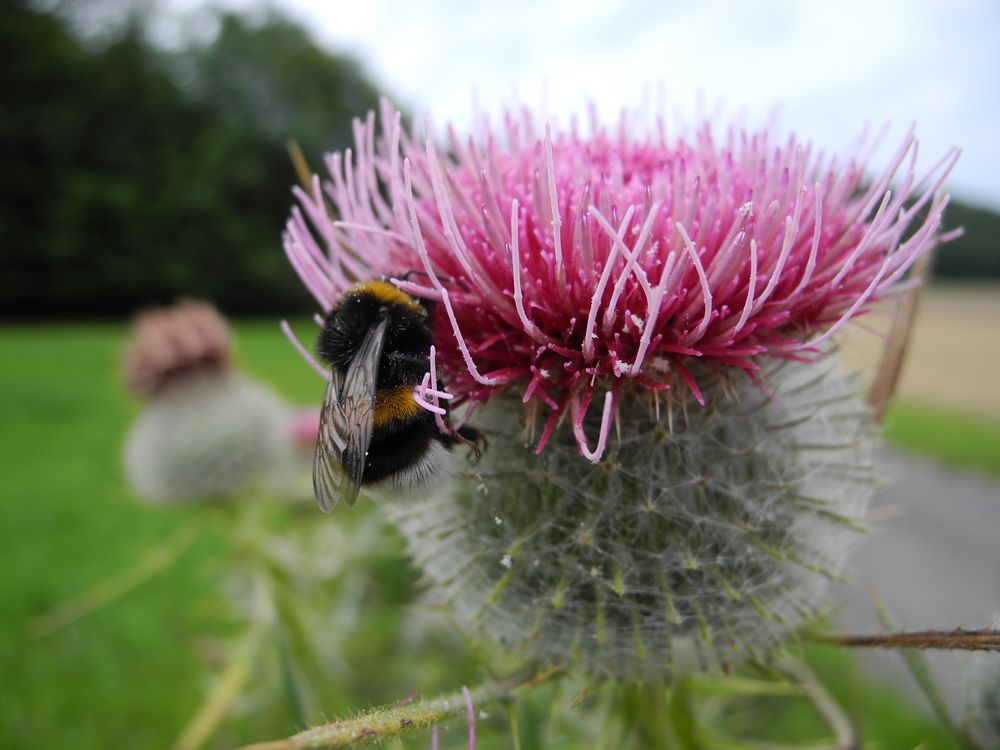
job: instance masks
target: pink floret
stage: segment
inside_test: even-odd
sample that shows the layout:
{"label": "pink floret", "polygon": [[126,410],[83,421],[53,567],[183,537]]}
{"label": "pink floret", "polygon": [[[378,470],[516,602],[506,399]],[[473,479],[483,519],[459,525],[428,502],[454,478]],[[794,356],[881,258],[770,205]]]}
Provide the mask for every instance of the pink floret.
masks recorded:
{"label": "pink floret", "polygon": [[[683,134],[668,136],[661,125],[639,138],[624,118],[614,130],[592,123],[586,136],[574,125],[567,130],[537,129],[528,113],[507,113],[498,129],[485,124],[466,141],[449,129],[446,149],[428,140],[423,146],[400,128],[400,115],[384,103],[379,130],[373,114],[355,124],[355,149],[327,157],[330,182],[314,178],[311,194],[300,189],[284,238],[290,261],[324,311],[356,280],[387,275],[411,295],[437,301],[434,325],[437,358],[456,403],[486,401],[506,389],[549,412],[539,451],[558,421],[568,415],[582,453],[592,460],[601,458],[620,391],[629,386],[660,390],[682,387],[704,401],[691,363],[754,372],[760,357],[804,358],[849,320],[906,286],[902,277],[915,260],[945,238],[939,231],[947,199],[938,189],[959,155],[952,150],[920,180],[914,170],[918,143],[910,132],[880,176],[867,176],[860,145],[846,160],[829,159],[791,138],[775,144],[768,133],[731,128],[717,139],[708,123]],[[596,393],[604,411],[596,448],[589,450],[582,423]]]}

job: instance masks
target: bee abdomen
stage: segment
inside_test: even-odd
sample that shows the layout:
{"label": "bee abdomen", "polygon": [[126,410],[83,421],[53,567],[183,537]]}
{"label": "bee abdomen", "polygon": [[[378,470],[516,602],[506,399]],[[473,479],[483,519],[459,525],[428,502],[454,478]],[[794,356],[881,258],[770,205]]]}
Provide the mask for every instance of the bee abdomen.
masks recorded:
{"label": "bee abdomen", "polygon": [[403,477],[415,473],[428,478],[437,473],[428,463],[438,456],[450,453],[451,439],[440,433],[431,413],[421,409],[419,414],[405,421],[395,421],[376,428],[370,445],[364,471],[364,483],[369,484],[389,480],[388,484],[407,483]]}

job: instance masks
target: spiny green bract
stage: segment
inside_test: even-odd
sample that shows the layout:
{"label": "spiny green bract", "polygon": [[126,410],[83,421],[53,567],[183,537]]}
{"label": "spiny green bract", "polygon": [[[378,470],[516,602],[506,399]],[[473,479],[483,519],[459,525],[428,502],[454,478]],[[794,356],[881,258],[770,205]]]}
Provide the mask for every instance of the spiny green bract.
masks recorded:
{"label": "spiny green bract", "polygon": [[706,407],[674,408],[672,431],[644,395],[624,393],[607,455],[596,465],[580,457],[572,431],[563,424],[540,455],[525,446],[516,403],[494,401],[479,424],[490,440],[480,464],[457,482],[454,492],[392,506],[392,515],[406,537],[412,554],[434,586],[446,595],[461,620],[503,646],[550,663],[580,665],[587,672],[625,678],[661,678],[688,671],[708,669],[763,655],[822,609],[827,580],[839,573],[874,489],[873,438],[855,381],[838,371],[831,357],[820,363],[781,362],[764,366],[761,388],[746,379],[709,388]]}

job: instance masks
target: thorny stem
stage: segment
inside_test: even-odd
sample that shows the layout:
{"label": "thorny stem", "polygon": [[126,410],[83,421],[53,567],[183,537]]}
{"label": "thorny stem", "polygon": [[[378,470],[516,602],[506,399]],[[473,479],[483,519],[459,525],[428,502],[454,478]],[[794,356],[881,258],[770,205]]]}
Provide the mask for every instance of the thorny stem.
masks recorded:
{"label": "thorny stem", "polygon": [[627,725],[641,747],[659,750],[676,750],[680,745],[671,724],[671,714],[670,703],[676,696],[668,695],[668,686],[662,682],[653,681],[649,682],[624,685],[621,694],[621,709]]}
{"label": "thorny stem", "polygon": [[512,750],[522,750],[520,739],[520,733],[519,722],[517,714],[517,704],[511,701],[507,701],[506,708],[510,729],[512,745]]}
{"label": "thorny stem", "polygon": [[855,750],[862,746],[856,729],[838,704],[804,662],[796,659],[786,658],[781,661],[781,668],[796,679],[809,697],[817,711],[821,714],[834,734],[836,750]]}
{"label": "thorny stem", "polygon": [[659,746],[667,750],[673,750],[678,747],[678,742],[671,725],[667,696],[667,687],[662,683],[655,682],[648,685],[645,692],[647,714],[646,719],[648,724],[659,741]]}
{"label": "thorny stem", "polygon": [[253,621],[243,638],[235,647],[222,674],[200,709],[187,725],[174,746],[174,750],[196,750],[208,740],[228,713],[249,679],[255,662],[266,636],[274,623],[274,611],[264,582],[258,578],[256,585]]}
{"label": "thorny stem", "polygon": [[[341,720],[311,728],[285,739],[246,746],[243,750],[318,750],[352,746],[391,739],[413,730],[423,729],[434,726],[446,720],[467,713],[467,701],[464,690],[434,699],[413,701],[404,705],[396,704],[377,708],[353,718]],[[523,678],[487,682],[471,690],[472,701],[478,706],[501,698],[514,698],[561,674],[562,669],[554,668],[540,673],[524,682]]]}
{"label": "thorny stem", "polygon": [[[174,744],[173,750],[197,750],[209,740],[227,717],[253,675],[254,668],[269,636],[283,637],[277,627],[279,620],[278,597],[282,584],[270,566],[266,550],[261,542],[265,535],[260,516],[260,507],[248,496],[248,501],[237,506],[238,512],[234,519],[236,545],[242,568],[246,569],[253,587],[247,614],[248,625],[241,638],[230,647],[228,657],[213,686]],[[279,655],[289,678],[294,678],[287,660],[288,654],[279,641]]]}
{"label": "thorny stem", "polygon": [[867,635],[836,634],[813,636],[813,641],[846,647],[935,649],[1000,652],[1000,630],[967,630],[958,628],[950,631],[933,630]]}

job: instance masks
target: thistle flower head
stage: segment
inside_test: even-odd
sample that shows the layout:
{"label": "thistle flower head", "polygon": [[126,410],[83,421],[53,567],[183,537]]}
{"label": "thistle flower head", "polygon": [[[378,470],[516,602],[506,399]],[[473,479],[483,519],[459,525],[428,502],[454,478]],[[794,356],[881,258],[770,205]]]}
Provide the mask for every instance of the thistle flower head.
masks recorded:
{"label": "thistle flower head", "polygon": [[126,347],[123,365],[126,381],[132,392],[147,399],[125,442],[124,461],[128,482],[140,499],[163,503],[219,497],[261,481],[282,484],[292,459],[291,410],[274,391],[237,373],[232,364],[232,337],[228,324],[214,308],[204,303],[186,302],[172,307],[150,310],[140,315],[134,324],[132,337]]}
{"label": "thistle flower head", "polygon": [[430,370],[417,394],[434,408],[438,364],[455,405],[464,403],[490,439],[481,464],[458,478],[450,492],[392,503],[388,509],[429,580],[469,627],[541,661],[575,664],[595,675],[651,679],[752,658],[784,640],[825,605],[825,582],[841,571],[872,494],[874,437],[856,381],[839,371],[828,340],[846,322],[907,285],[906,269],[937,243],[945,199],[937,191],[958,155],[953,151],[920,180],[914,171],[916,140],[908,134],[882,174],[868,177],[861,145],[845,160],[825,157],[797,141],[733,127],[718,136],[708,124],[670,135],[660,123],[639,137],[626,116],[618,127],[537,128],[529,113],[508,113],[497,128],[484,121],[468,140],[447,129],[447,150],[402,132],[399,115],[385,105],[378,129],[373,115],[355,124],[356,149],[328,156],[329,181],[314,178],[287,225],[284,249],[303,281],[325,310],[356,280],[389,275],[405,292],[435,302]]}
{"label": "thistle flower head", "polygon": [[232,365],[232,339],[229,327],[218,311],[206,303],[185,301],[170,307],[148,310],[140,314],[133,323],[131,339],[127,345],[123,359],[123,370],[126,386],[137,396],[148,397],[167,388],[178,380],[194,373],[227,372]]}
{"label": "thistle flower head", "polygon": [[[440,303],[435,321],[437,360],[458,400],[482,404],[504,390],[515,390],[527,406],[530,421],[540,414],[546,419],[536,447],[541,450],[558,421],[569,415],[580,452],[596,461],[604,451],[611,422],[626,389],[688,391],[701,403],[704,384],[692,376],[693,362],[756,373],[763,357],[810,357],[839,327],[897,289],[912,261],[935,245],[946,199],[936,193],[958,154],[952,151],[921,180],[915,174],[916,139],[908,134],[883,172],[867,181],[861,144],[847,159],[828,158],[791,138],[776,143],[770,133],[731,128],[718,136],[708,124],[670,135],[661,123],[639,138],[626,116],[614,130],[592,122],[586,136],[575,122],[569,129],[538,128],[528,112],[506,114],[498,128],[484,122],[468,140],[447,129],[447,151],[403,132],[398,114],[384,104],[380,130],[373,115],[355,123],[356,149],[328,156],[329,182],[314,178],[311,192],[296,189],[301,208],[294,209],[285,234],[285,252],[324,310],[355,280],[388,274],[408,293]],[[590,448],[582,425],[595,398],[602,406],[596,448]]]}

